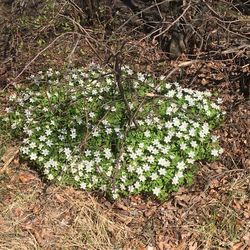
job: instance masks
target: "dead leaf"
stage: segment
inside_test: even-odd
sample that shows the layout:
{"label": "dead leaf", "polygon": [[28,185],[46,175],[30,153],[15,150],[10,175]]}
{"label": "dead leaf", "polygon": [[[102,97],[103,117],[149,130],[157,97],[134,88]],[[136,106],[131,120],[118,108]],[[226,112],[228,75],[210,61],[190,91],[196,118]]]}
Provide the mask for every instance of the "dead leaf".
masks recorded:
{"label": "dead leaf", "polygon": [[206,79],[204,77],[201,81],[202,86],[203,85],[206,85],[210,82]]}
{"label": "dead leaf", "polygon": [[250,232],[248,233],[244,236],[243,237],[243,238],[245,242],[245,243],[250,245]]}
{"label": "dead leaf", "polygon": [[39,232],[40,230],[39,231],[35,230],[34,231],[34,235],[36,239],[40,246],[42,246],[44,243],[44,239],[42,237],[41,232]]}
{"label": "dead leaf", "polygon": [[7,171],[7,169],[10,164],[16,156],[18,154],[19,150],[20,149],[16,147],[12,147],[12,146],[8,148],[4,154],[1,159],[4,163],[3,167],[0,170],[0,174],[2,174]]}
{"label": "dead leaf", "polygon": [[23,183],[25,184],[37,178],[36,177],[33,173],[31,173],[26,171],[24,172],[20,172],[19,175],[19,180]]}
{"label": "dead leaf", "polygon": [[17,217],[21,217],[23,213],[22,209],[18,207],[19,208],[15,208],[13,212],[14,216]]}
{"label": "dead leaf", "polygon": [[150,209],[144,212],[144,214],[146,217],[150,217],[156,212],[157,208],[157,206],[155,206]]}
{"label": "dead leaf", "polygon": [[173,248],[169,243],[162,241],[158,243],[158,246],[159,250],[173,250]]}
{"label": "dead leaf", "polygon": [[188,245],[189,248],[187,249],[192,250],[196,250],[198,245],[197,242],[190,242]]}
{"label": "dead leaf", "polygon": [[239,243],[234,244],[230,250],[241,250],[244,248],[241,248],[245,245],[241,242],[237,242]]}
{"label": "dead leaf", "polygon": [[146,250],[154,250],[156,249],[152,246],[147,246]]}
{"label": "dead leaf", "polygon": [[7,224],[3,217],[0,217],[0,230],[2,233],[7,232],[11,229],[9,228],[11,227],[7,226]]}
{"label": "dead leaf", "polygon": [[119,202],[118,201],[115,205],[117,208],[125,211],[128,211],[128,207],[127,207],[123,204]]}
{"label": "dead leaf", "polygon": [[66,199],[59,194],[57,193],[56,192],[55,196],[57,200],[61,203],[64,203]]}

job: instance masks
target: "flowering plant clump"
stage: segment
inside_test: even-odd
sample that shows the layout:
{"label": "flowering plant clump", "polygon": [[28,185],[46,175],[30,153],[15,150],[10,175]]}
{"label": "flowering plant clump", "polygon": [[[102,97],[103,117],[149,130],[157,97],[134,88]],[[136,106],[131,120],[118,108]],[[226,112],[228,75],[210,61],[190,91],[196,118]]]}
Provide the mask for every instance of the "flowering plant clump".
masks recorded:
{"label": "flowering plant clump", "polygon": [[[212,101],[210,92],[202,92],[180,87],[178,83],[166,83],[163,76],[156,78],[149,74],[133,72],[128,66],[121,67],[121,77],[129,110],[116,83],[116,79],[113,73],[98,66],[71,70],[65,74],[49,69],[46,73],[40,72],[36,76],[32,75],[29,79],[31,83],[28,90],[18,89],[16,93],[11,95],[9,99],[11,105],[7,110],[8,116],[4,118],[5,123],[11,127],[15,135],[23,138],[21,149],[22,156],[40,168],[49,180],[53,180],[61,184],[69,184],[85,190],[100,190],[110,195],[115,199],[122,195],[137,194],[152,194],[163,200],[170,191],[176,190],[179,186],[189,182],[193,175],[195,162],[199,160],[212,160],[217,158],[222,151],[218,143],[217,137],[212,134],[212,130],[220,124],[223,116],[219,106],[220,100]],[[133,119],[128,115],[133,113]]]}

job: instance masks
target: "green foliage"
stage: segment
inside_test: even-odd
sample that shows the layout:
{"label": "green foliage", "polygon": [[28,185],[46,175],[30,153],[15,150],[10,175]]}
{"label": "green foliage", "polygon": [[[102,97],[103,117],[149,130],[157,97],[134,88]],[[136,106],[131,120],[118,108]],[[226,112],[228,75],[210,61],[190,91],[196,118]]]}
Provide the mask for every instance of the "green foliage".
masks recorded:
{"label": "green foliage", "polygon": [[180,87],[178,83],[166,83],[163,75],[158,79],[148,74],[136,73],[126,66],[122,68],[122,80],[125,92],[132,114],[136,114],[136,123],[130,124],[131,118],[111,72],[96,65],[88,68],[71,70],[62,74],[51,69],[44,73],[40,72],[35,76],[31,76],[29,90],[18,89],[10,98],[11,105],[8,109],[8,116],[4,118],[6,125],[11,127],[14,136],[23,138],[23,144],[21,150],[22,156],[40,168],[48,179],[63,184],[72,185],[87,190],[101,190],[115,199],[121,195],[140,194],[154,195],[163,200],[170,191],[176,190],[185,183],[190,183],[194,174],[195,162],[199,160],[214,160],[222,151],[219,146],[216,136],[211,135],[213,129],[220,125],[222,118],[222,113],[217,103],[211,100],[211,94]]}

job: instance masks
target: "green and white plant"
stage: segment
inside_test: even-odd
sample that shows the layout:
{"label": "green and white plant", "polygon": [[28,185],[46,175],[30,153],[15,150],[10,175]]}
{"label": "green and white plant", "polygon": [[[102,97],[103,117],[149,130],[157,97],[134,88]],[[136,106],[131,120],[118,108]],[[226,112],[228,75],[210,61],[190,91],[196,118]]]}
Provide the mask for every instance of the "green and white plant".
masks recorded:
{"label": "green and white plant", "polygon": [[113,73],[106,69],[93,65],[87,68],[70,70],[63,74],[50,68],[46,73],[39,72],[36,76],[32,75],[29,79],[30,83],[28,90],[19,88],[16,93],[9,96],[10,106],[7,110],[8,115],[4,120],[13,130],[14,135],[22,139],[21,153],[23,157],[32,162],[39,167],[47,178],[62,184],[72,185],[88,191],[100,190],[108,194],[114,199],[132,194],[152,194],[163,200],[169,192],[190,181],[194,175],[195,163],[200,160],[215,160],[222,152],[217,137],[212,135],[212,131],[221,124],[223,113],[220,109],[220,98],[213,102],[211,93],[198,91],[180,87],[178,83],[166,83],[163,76],[156,78],[149,74],[133,72],[127,65],[121,68],[121,80],[124,87],[124,91],[133,119],[129,116],[128,111],[118,87]]}

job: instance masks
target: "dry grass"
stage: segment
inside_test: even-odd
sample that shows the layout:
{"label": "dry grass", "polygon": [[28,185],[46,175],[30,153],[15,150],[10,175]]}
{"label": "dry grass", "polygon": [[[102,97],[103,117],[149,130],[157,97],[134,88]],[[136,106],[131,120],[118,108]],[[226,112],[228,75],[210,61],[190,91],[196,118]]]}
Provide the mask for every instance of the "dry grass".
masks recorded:
{"label": "dry grass", "polygon": [[28,184],[22,184],[18,181],[19,175],[16,175],[7,185],[6,180],[2,180],[0,192],[0,200],[2,201],[0,205],[0,249],[57,249],[98,249],[108,250],[118,248],[130,237],[131,231],[124,222],[124,218],[120,215],[98,203],[95,198],[82,192],[69,188],[63,188],[49,187],[48,189],[41,183],[39,179],[34,179]]}
{"label": "dry grass", "polygon": [[200,222],[194,225],[194,229],[204,249],[229,249],[243,238],[249,237],[250,224],[248,211],[250,203],[249,201],[250,174],[242,173],[238,174],[238,179],[233,180],[222,187],[227,192],[223,193],[219,193],[204,205],[199,214],[201,224]]}

